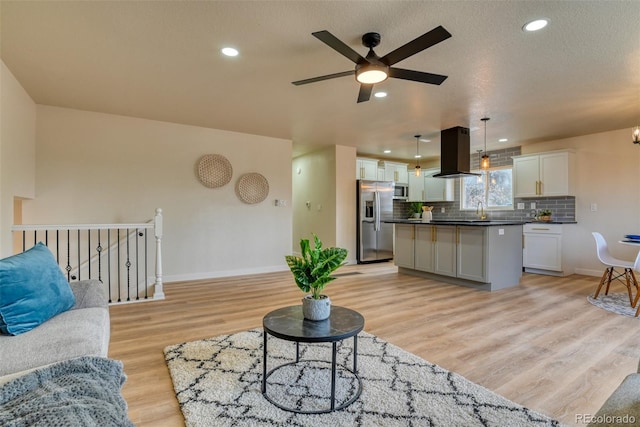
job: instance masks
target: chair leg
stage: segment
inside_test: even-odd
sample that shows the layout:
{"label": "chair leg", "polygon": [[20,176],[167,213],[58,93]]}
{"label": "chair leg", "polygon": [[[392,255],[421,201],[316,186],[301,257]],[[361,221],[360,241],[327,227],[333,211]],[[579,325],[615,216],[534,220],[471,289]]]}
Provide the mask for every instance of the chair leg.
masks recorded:
{"label": "chair leg", "polygon": [[595,293],[594,299],[597,299],[602,287],[603,287],[604,283],[606,282],[607,276],[610,276],[609,272],[610,268],[606,268],[602,276],[599,284]]}
{"label": "chair leg", "polygon": [[609,295],[608,294],[610,288],[610,285],[612,280],[612,276],[614,269],[613,267],[609,267],[608,270],[607,286],[606,285],[605,295]]}
{"label": "chair leg", "polygon": [[632,283],[631,278],[631,269],[627,268],[625,268],[624,272],[626,283],[626,285],[628,292],[629,299],[631,307],[634,307],[634,305],[632,293],[631,289]]}
{"label": "chair leg", "polygon": [[632,305],[634,308],[638,301],[638,297],[640,294],[640,290],[639,288],[637,279],[634,273],[633,269],[630,269],[630,275],[632,280],[632,284],[636,289],[636,297]]}
{"label": "chair leg", "polygon": [[[631,307],[635,307],[636,303],[637,305],[640,298],[640,293],[639,291],[636,295],[636,297],[633,303],[633,306]],[[637,311],[636,309],[635,317],[639,317],[638,316],[640,313],[640,306],[639,304]]]}

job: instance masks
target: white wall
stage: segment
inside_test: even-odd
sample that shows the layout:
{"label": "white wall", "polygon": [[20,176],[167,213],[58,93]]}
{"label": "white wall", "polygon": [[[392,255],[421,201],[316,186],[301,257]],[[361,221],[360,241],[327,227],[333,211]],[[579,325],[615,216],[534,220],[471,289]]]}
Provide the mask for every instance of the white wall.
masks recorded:
{"label": "white wall", "polygon": [[349,250],[348,263],[356,263],[355,242],[355,171],[356,153],[354,147],[328,146],[298,157],[292,161],[293,181],[293,247],[295,252],[299,254],[299,241],[302,237],[311,239],[312,233],[318,235],[326,246],[339,246]]}
{"label": "white wall", "polygon": [[14,198],[34,198],[35,189],[36,105],[2,61],[0,67],[0,258],[13,254],[12,236],[9,228],[14,224]]}
{"label": "white wall", "polygon": [[[155,208],[162,207],[164,215],[163,261],[165,282],[285,270],[284,255],[291,253],[292,212],[290,207],[275,207],[275,199],[291,200],[291,141],[183,125],[38,105],[37,112],[36,198],[23,204],[23,223],[92,223],[143,222],[153,217]],[[231,183],[216,189],[205,188],[197,179],[195,169],[198,159],[205,154],[221,154],[228,158],[234,168]],[[235,193],[235,184],[241,175],[250,172],[259,172],[269,181],[269,196],[262,203],[250,205],[240,202]]]}
{"label": "white wall", "polygon": [[[574,226],[565,226],[566,233],[563,237],[563,246],[567,248],[566,254],[571,258],[578,274],[602,275],[603,268],[597,259],[595,252],[595,242],[590,232],[598,231],[603,234],[615,256],[627,259],[634,259],[639,249],[616,243],[629,233],[640,234],[640,146],[631,143],[631,128],[522,146],[522,155],[566,148],[576,149],[576,215],[578,224]],[[593,203],[597,204],[597,212],[590,211]]]}

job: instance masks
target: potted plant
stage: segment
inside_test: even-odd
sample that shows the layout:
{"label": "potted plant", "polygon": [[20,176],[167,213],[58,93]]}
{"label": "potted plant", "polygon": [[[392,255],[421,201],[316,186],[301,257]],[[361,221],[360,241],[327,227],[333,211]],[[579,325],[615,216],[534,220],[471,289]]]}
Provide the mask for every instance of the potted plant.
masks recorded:
{"label": "potted plant", "polygon": [[420,214],[422,213],[422,209],[423,203],[421,202],[411,202],[408,207],[410,216],[416,218],[420,218]]}
{"label": "potted plant", "polygon": [[550,221],[552,213],[551,210],[547,209],[543,209],[538,212],[538,216],[537,217],[539,221]]}
{"label": "potted plant", "polygon": [[297,286],[305,293],[312,292],[302,299],[303,307],[303,314],[305,319],[317,321],[327,319],[330,314],[330,300],[328,296],[321,294],[326,285],[336,278],[329,275],[338,268],[346,263],[347,249],[332,247],[323,249],[321,240],[313,233],[314,241],[313,250],[308,239],[300,239],[301,256],[289,255],[284,257],[294,277]]}

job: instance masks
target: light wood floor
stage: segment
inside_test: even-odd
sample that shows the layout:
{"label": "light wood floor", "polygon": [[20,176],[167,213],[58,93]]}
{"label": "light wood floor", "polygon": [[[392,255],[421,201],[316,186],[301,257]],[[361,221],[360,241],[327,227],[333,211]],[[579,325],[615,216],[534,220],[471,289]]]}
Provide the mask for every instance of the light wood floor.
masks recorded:
{"label": "light wood floor", "polygon": [[[519,287],[490,293],[400,274],[390,262],[363,266],[344,266],[338,272],[342,277],[328,285],[326,290],[335,305],[347,306],[361,312],[365,318],[365,330],[423,358],[462,375],[516,402],[549,415],[569,425],[579,425],[575,414],[593,414],[627,374],[636,370],[640,356],[640,320],[613,314],[592,306],[585,298],[595,290],[598,278],[574,275],[564,278],[525,274]],[[111,306],[111,340],[109,356],[123,361],[128,378],[122,391],[128,403],[130,417],[137,426],[184,426],[162,351],[168,345],[261,327],[263,314],[278,307],[297,304],[302,296],[288,272],[201,281],[165,284],[166,301]],[[624,292],[622,285],[614,286],[612,292]]]}

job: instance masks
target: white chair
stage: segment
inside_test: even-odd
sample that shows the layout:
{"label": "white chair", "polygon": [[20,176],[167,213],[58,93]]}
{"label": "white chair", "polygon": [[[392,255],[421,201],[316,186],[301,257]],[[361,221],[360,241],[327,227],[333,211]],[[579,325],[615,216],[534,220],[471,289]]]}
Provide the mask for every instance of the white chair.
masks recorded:
{"label": "white chair", "polygon": [[[600,233],[596,232],[592,232],[596,242],[598,259],[607,267],[603,274],[595,294],[594,299],[598,299],[597,298],[603,285],[606,284],[605,295],[608,295],[610,285],[613,280],[617,280],[624,284],[627,288],[630,303],[631,307],[635,307],[635,305],[638,301],[638,293],[634,301],[632,294],[632,285],[638,292],[638,284],[633,269],[640,267],[640,252],[636,262],[617,259],[610,254],[608,248],[606,241]],[[614,268],[623,269],[623,272],[616,271]],[[625,281],[619,279],[624,275]],[[640,312],[639,310],[636,315]]]}

